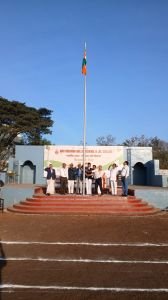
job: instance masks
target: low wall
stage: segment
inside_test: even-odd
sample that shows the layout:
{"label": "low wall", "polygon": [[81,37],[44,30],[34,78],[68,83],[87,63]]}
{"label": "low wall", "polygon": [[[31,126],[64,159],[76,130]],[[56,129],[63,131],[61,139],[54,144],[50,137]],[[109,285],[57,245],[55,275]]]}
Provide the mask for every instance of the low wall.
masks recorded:
{"label": "low wall", "polygon": [[20,185],[15,186],[9,185],[10,186],[6,185],[5,186],[1,188],[0,194],[1,196],[4,200],[4,207],[6,208],[13,205],[14,204],[24,200],[28,197],[33,197],[31,196],[35,193],[34,192],[35,187],[33,186],[24,186],[24,187]]}
{"label": "low wall", "polygon": [[149,187],[131,187],[131,186],[129,187],[130,193],[128,194],[133,194],[138,198],[140,198],[146,201],[157,208],[162,209],[164,209],[168,207],[168,188]]}

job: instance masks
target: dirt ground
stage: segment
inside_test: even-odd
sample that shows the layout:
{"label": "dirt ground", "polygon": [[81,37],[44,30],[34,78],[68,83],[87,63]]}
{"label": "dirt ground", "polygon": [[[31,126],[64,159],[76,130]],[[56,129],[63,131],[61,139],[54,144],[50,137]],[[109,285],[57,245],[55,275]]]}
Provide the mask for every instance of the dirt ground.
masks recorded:
{"label": "dirt ground", "polygon": [[0,300],[36,300],[43,299],[52,300],[59,299],[82,300],[87,299],[91,300],[108,299],[120,300],[135,299],[168,299],[168,213],[164,212],[153,216],[135,217],[104,216],[88,215],[83,216],[73,215],[19,215],[6,212],[0,215],[0,252],[1,279]]}

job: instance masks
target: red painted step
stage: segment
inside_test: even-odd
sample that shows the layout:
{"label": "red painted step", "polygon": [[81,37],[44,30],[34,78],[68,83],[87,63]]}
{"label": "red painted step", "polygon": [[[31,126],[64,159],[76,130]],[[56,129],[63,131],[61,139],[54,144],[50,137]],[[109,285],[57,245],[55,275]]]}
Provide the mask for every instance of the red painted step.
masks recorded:
{"label": "red painted step", "polygon": [[133,196],[124,197],[118,196],[113,196],[109,194],[106,194],[102,196],[92,196],[70,195],[62,195],[56,194],[51,196],[47,196],[44,194],[39,194],[35,193],[32,198],[27,198],[26,200],[14,205],[8,208],[8,211],[17,213],[34,214],[100,214],[123,215],[143,215],[154,214],[161,211],[155,208],[144,201]]}

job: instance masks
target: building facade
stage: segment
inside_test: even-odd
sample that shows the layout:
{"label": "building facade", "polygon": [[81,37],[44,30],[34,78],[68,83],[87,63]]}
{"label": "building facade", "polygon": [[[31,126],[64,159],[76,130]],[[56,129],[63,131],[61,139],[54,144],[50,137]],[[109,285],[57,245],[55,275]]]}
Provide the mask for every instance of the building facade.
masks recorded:
{"label": "building facade", "polygon": [[[64,146],[60,145],[56,146],[32,146],[18,145],[15,150],[15,157],[9,159],[8,168],[5,173],[1,174],[1,177],[6,183],[13,182],[20,184],[45,184],[46,180],[44,176],[44,168],[51,162],[56,170],[57,177],[59,174],[59,169],[64,161],[68,166],[71,162],[75,167],[79,163],[83,164],[83,146]],[[115,163],[122,168],[122,163],[126,160],[129,162],[130,170],[129,184],[138,185],[168,187],[168,174],[166,173],[160,172],[159,165],[159,161],[153,160],[151,147],[137,147],[115,146],[87,146],[85,150],[85,163],[91,162],[91,164],[102,165],[104,170],[107,171],[110,164]]]}

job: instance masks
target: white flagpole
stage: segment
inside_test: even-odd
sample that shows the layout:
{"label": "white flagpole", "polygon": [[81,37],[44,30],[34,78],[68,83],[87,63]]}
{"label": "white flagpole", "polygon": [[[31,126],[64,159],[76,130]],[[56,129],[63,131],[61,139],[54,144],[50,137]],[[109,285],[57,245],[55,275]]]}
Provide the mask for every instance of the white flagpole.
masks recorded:
{"label": "white flagpole", "polygon": [[[86,75],[84,75],[84,112],[83,119],[84,117],[83,122],[83,197],[85,194],[85,166],[86,154],[85,156],[86,152]],[[86,41],[85,43],[85,54],[86,52]]]}

